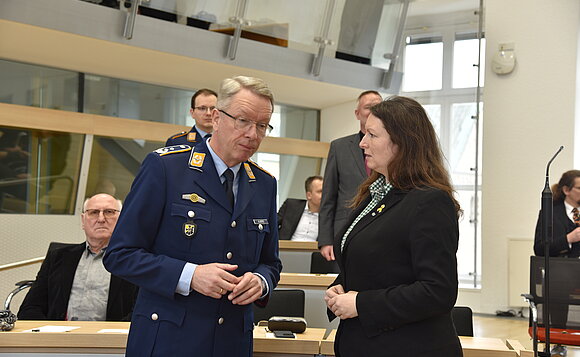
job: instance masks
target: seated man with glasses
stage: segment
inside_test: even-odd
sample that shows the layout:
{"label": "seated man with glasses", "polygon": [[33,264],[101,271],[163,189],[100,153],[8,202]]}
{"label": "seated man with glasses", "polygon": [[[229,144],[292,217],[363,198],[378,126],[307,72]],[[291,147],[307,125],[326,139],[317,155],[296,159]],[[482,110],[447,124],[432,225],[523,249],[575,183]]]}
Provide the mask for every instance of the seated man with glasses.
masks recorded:
{"label": "seated man with glasses", "polygon": [[48,252],[34,283],[24,300],[18,313],[18,318],[22,320],[33,320],[130,321],[137,292],[136,286],[120,278],[110,274],[103,266],[102,259],[118,219],[121,208],[121,202],[108,194],[98,194],[85,201],[81,218],[81,224],[87,240],[83,243],[66,245]]}
{"label": "seated man with glasses", "polygon": [[174,135],[167,139],[165,146],[170,146],[183,144],[184,145],[194,146],[209,135],[210,137],[213,130],[212,117],[212,111],[216,108],[217,98],[217,93],[209,89],[203,88],[195,92],[191,99],[191,103],[190,116],[194,119],[195,123],[189,132],[184,131]]}

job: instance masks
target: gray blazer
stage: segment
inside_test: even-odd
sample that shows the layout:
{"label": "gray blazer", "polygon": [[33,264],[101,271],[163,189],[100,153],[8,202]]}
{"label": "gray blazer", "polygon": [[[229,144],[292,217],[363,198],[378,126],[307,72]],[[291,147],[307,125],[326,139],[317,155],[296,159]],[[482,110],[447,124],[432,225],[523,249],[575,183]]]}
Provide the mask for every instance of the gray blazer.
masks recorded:
{"label": "gray blazer", "polygon": [[333,245],[334,234],[339,231],[346,222],[351,209],[346,207],[357,191],[358,186],[367,178],[362,151],[359,146],[360,138],[360,133],[359,133],[337,139],[331,142],[329,153],[325,170],[321,204],[319,216],[319,225],[318,246]]}

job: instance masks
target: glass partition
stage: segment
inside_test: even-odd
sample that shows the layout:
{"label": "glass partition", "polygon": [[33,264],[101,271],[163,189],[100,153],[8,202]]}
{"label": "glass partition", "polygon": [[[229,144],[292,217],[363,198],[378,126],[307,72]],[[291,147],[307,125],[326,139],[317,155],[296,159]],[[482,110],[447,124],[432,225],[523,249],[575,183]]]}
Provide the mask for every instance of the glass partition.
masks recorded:
{"label": "glass partition", "polygon": [[69,71],[34,65],[4,60],[0,60],[0,102],[5,103],[71,111],[78,111],[78,95],[79,77],[78,73]]}
{"label": "glass partition", "polygon": [[92,149],[87,183],[86,196],[89,197],[97,193],[108,193],[122,200],[124,200],[129,192],[132,182],[138,171],[141,163],[147,154],[160,147],[164,146],[163,142],[123,139],[95,136]]}
{"label": "glass partition", "polygon": [[80,169],[81,158],[84,140],[84,135],[41,130],[0,127],[0,213],[67,214],[73,214]]}

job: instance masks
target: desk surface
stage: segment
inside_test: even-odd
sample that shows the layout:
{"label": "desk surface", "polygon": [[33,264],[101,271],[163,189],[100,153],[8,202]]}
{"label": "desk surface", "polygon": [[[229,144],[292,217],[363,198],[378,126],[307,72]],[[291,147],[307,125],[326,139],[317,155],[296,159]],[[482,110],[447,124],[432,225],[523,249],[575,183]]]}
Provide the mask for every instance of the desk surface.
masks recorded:
{"label": "desk surface", "polygon": [[[15,327],[12,331],[0,333],[0,352],[39,352],[40,350],[50,352],[85,352],[90,351],[94,353],[100,352],[105,353],[124,353],[127,339],[127,333],[119,332],[98,332],[104,329],[121,329],[128,330],[130,322],[73,321],[17,321]],[[68,332],[23,332],[48,325],[55,326],[79,326],[80,328],[72,330]]]}
{"label": "desk surface", "polygon": [[[0,333],[0,353],[13,352],[87,353],[111,353],[124,354],[128,333],[118,332],[98,332],[104,329],[128,329],[131,323],[125,322],[67,321],[17,321],[15,328],[11,331]],[[253,334],[254,342],[254,352],[302,354],[318,354],[320,350],[320,343],[323,339],[326,329],[308,328],[303,334],[296,334],[296,339],[286,339],[276,338],[266,334],[265,327],[256,327]],[[47,326],[59,326],[80,327],[68,332],[23,332],[29,330]]]}
{"label": "desk surface", "polygon": [[313,328],[309,328],[303,333],[299,334],[295,334],[296,338],[294,339],[276,338],[266,332],[266,328],[262,326],[257,326],[254,330],[253,336],[254,340],[254,352],[280,353],[301,354],[310,354],[314,355],[319,354],[320,348],[320,341],[323,340],[326,329]]}
{"label": "desk surface", "polygon": [[283,240],[279,240],[279,250],[284,251],[318,252],[319,251],[318,246],[318,242],[314,241],[299,241]]}
{"label": "desk surface", "polygon": [[[106,354],[111,353],[124,354],[127,337],[127,333],[115,331],[103,333],[103,329],[118,329],[125,330],[129,328],[129,322],[61,321],[17,321],[14,330],[0,333],[0,353],[82,353],[93,354],[97,353]],[[314,355],[318,354],[334,356],[334,342],[336,330],[331,331],[328,337],[324,339],[326,329],[308,328],[303,334],[296,334],[296,339],[285,339],[272,337],[266,333],[265,326],[255,327],[253,335],[254,343],[254,352],[272,355],[280,354],[284,355],[291,354]],[[460,340],[463,349],[464,357],[518,357],[517,349],[508,347],[518,345],[517,341],[508,341],[508,345],[498,338],[466,337],[461,336]],[[48,325],[55,326],[78,326],[79,328],[66,332],[23,332]],[[521,356],[531,356],[526,351],[522,351]]]}
{"label": "desk surface", "polygon": [[327,289],[330,284],[336,279],[337,274],[318,274],[286,273],[282,272],[280,275],[280,280],[277,287],[295,287],[304,288],[323,289]]}
{"label": "desk surface", "polygon": [[[501,339],[497,338],[467,337],[460,336],[460,341],[462,346],[464,357],[516,357],[518,356],[517,352],[509,348]],[[336,334],[336,330],[333,330],[326,339],[321,342],[320,350],[320,354],[332,356],[334,355],[334,341]]]}

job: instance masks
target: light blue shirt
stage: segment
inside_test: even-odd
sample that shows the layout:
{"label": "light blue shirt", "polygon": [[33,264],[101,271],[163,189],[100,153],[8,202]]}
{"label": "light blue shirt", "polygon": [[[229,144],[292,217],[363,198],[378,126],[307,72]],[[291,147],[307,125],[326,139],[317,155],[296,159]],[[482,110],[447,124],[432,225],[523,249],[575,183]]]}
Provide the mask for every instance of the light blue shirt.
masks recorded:
{"label": "light blue shirt", "polygon": [[[238,175],[241,166],[241,162],[232,167],[228,167],[218,155],[212,150],[210,143],[211,140],[208,140],[207,145],[215,166],[218,175],[222,184],[225,180],[223,174],[228,168],[232,170],[234,174],[233,184],[234,204],[237,197],[239,176]],[[175,292],[187,297],[191,291],[191,282],[196,269],[198,265],[193,263],[187,262],[182,271],[178,284]],[[268,294],[269,288],[266,279],[261,275],[257,273],[253,273],[260,277],[266,288],[265,292],[262,296],[262,298]]]}

